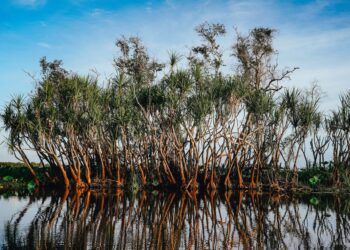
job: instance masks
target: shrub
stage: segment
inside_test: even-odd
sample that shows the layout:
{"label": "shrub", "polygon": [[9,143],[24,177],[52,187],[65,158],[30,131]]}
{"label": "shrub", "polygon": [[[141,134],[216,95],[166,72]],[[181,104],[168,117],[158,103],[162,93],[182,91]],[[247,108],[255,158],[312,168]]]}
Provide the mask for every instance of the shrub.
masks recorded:
{"label": "shrub", "polygon": [[15,179],[11,176],[5,176],[4,178],[3,176],[3,181],[7,182],[11,182]]}
{"label": "shrub", "polygon": [[320,182],[320,178],[319,180],[318,176],[313,176],[313,177],[309,179],[309,182],[310,186],[314,187],[318,185]]}

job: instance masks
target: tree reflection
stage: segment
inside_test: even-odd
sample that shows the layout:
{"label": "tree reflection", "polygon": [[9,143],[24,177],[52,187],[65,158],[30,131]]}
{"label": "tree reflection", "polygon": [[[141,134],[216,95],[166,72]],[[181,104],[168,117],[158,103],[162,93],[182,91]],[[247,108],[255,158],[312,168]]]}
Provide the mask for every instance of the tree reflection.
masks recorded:
{"label": "tree reflection", "polygon": [[[288,197],[278,194],[267,195],[249,191],[217,193],[213,192],[204,194],[192,193],[177,194],[173,193],[148,193],[144,192],[134,195],[119,190],[114,193],[88,191],[82,192],[54,194],[49,196],[31,197],[23,210],[16,214],[6,224],[4,249],[235,249],[257,249],[338,248],[350,246],[350,202],[342,196],[320,195],[315,198],[310,196]],[[27,211],[36,209],[34,216]],[[23,218],[30,217],[29,223]]]}

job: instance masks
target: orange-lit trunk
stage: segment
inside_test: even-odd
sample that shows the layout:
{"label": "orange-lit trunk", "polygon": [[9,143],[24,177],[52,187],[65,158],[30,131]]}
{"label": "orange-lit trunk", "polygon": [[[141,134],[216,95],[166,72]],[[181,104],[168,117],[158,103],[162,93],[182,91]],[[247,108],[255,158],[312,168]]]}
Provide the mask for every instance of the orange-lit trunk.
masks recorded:
{"label": "orange-lit trunk", "polygon": [[249,188],[251,189],[255,189],[256,187],[255,176],[255,172],[256,170],[254,165],[251,172],[251,174]]}
{"label": "orange-lit trunk", "polygon": [[237,156],[236,159],[236,163],[237,173],[238,183],[238,187],[239,189],[243,189],[244,185],[243,187],[243,179],[241,171],[238,160]]}

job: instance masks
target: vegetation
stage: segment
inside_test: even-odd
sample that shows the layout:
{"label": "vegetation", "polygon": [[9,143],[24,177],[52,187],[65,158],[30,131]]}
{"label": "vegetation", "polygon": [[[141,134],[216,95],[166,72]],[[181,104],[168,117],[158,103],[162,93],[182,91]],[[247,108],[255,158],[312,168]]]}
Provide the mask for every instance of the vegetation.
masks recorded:
{"label": "vegetation", "polygon": [[[32,175],[28,169],[21,163],[4,162],[0,162],[0,193],[10,194],[16,192],[23,192],[27,191],[31,192],[35,190],[35,183]],[[44,169],[40,167],[38,163],[32,163],[35,171],[40,179],[44,180]]]}
{"label": "vegetation", "polygon": [[[220,187],[229,188],[257,188],[268,186],[275,190],[298,187],[300,165],[309,168],[325,165],[327,151],[332,151],[333,160],[328,163],[332,170],[332,184],[339,186],[345,183],[339,172],[350,168],[350,92],[342,96],[339,108],[327,117],[319,111],[320,89],[313,85],[310,90],[290,89],[281,86],[297,68],[280,70],[275,62],[276,52],[273,47],[274,30],[267,28],[254,28],[247,36],[238,33],[229,53],[236,62],[236,68],[231,73],[224,64],[224,50],[218,42],[227,31],[223,25],[205,23],[195,28],[203,43],[192,48],[184,63],[179,63],[182,57],[176,53],[170,53],[169,62],[163,64],[151,58],[139,39],[135,37],[118,39],[116,45],[121,52],[114,62],[116,73],[104,84],[99,83],[97,75],[82,76],[68,71],[62,67],[62,62],[57,60],[50,62],[44,58],[40,60],[41,74],[32,93],[26,96],[15,96],[4,108],[1,114],[5,129],[8,133],[7,141],[10,152],[23,162],[33,177],[37,186],[50,184],[81,188],[91,187],[97,182],[104,184],[112,181],[119,186],[133,186],[173,187],[194,192],[200,187],[212,190]],[[36,153],[40,161],[44,174],[40,176],[28,156],[29,151]]]}

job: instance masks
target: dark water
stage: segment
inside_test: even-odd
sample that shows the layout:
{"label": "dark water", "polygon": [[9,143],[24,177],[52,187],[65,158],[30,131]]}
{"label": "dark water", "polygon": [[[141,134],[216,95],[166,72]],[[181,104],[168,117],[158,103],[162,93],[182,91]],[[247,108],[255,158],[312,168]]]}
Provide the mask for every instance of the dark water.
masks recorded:
{"label": "dark water", "polygon": [[350,247],[350,200],[348,195],[300,195],[292,197],[244,192],[232,192],[219,195],[215,193],[192,196],[188,194],[183,195],[172,193],[139,193],[132,196],[122,192],[104,193],[99,192],[71,193],[65,192],[46,195],[0,196],[0,246],[4,249],[346,249]]}

